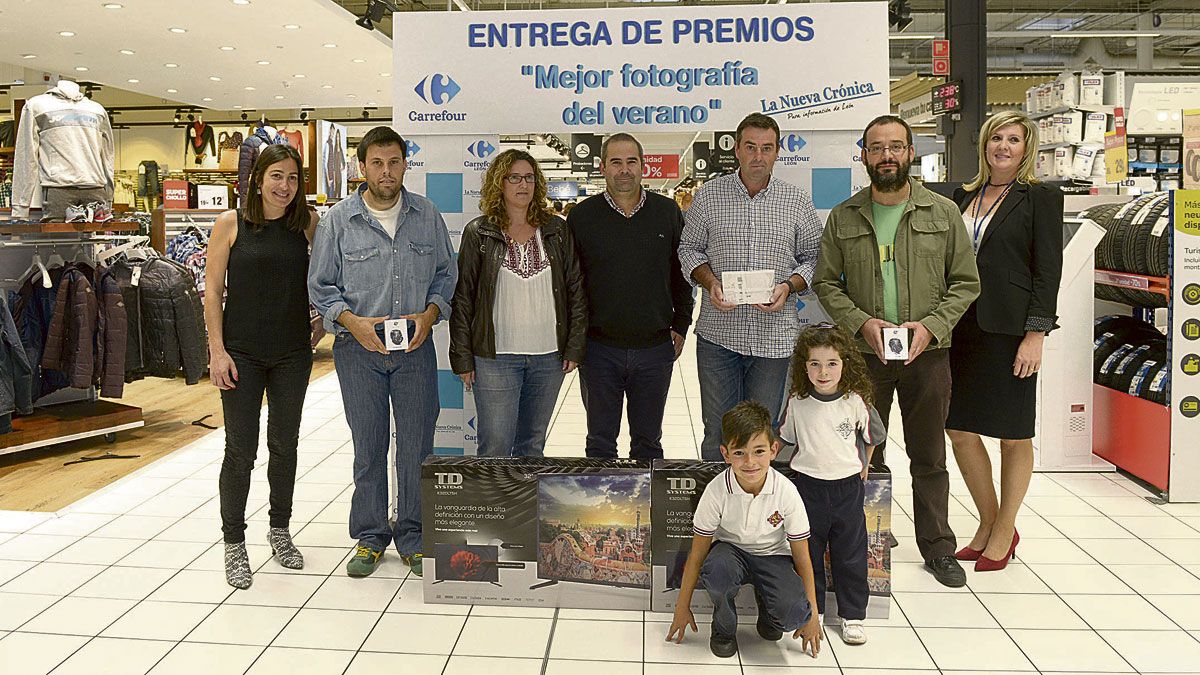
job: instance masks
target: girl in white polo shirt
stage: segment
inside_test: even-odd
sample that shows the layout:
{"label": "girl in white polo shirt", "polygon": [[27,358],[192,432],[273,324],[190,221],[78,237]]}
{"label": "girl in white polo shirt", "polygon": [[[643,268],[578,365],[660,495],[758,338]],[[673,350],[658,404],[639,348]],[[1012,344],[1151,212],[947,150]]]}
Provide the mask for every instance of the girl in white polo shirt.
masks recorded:
{"label": "girl in white polo shirt", "polygon": [[804,331],[798,338],[791,366],[792,386],[781,429],[782,440],[796,447],[789,466],[797,472],[796,484],[810,521],[809,551],[812,562],[818,610],[823,616],[826,594],[825,551],[828,546],[843,641],[854,646],[867,642],[863,626],[869,595],[867,564],[867,533],[864,512],[864,485],[871,452],[885,435],[884,425],[871,404],[873,389],[865,362],[848,334],[832,324],[819,324]]}

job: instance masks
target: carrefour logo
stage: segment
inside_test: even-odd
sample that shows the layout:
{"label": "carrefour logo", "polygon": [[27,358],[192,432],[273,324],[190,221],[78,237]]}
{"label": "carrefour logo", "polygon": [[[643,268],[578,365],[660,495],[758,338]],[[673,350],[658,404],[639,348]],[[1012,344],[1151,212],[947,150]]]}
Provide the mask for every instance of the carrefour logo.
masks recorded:
{"label": "carrefour logo", "polygon": [[801,136],[797,134],[789,134],[781,138],[780,145],[782,149],[788,152],[796,152],[805,147],[807,144],[806,140]]}
{"label": "carrefour logo", "polygon": [[468,145],[467,150],[474,156],[481,159],[485,158],[491,155],[497,149],[485,140],[479,140]]}
{"label": "carrefour logo", "polygon": [[438,105],[448,103],[461,91],[461,87],[449,76],[439,73],[434,73],[423,78],[416,86],[414,90],[421,99],[427,103]]}
{"label": "carrefour logo", "polygon": [[418,144],[411,140],[405,140],[406,150],[406,157],[409,158],[413,157],[421,151],[421,148]]}

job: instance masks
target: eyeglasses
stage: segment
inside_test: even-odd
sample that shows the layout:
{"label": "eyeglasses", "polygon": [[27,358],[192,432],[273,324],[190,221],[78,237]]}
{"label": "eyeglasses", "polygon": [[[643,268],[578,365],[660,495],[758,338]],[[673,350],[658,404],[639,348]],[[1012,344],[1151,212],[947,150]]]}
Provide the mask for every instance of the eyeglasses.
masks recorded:
{"label": "eyeglasses", "polygon": [[898,142],[887,145],[873,145],[866,148],[867,155],[876,156],[881,154],[885,151],[889,151],[893,155],[899,155],[909,148],[910,145]]}
{"label": "eyeglasses", "polygon": [[510,184],[516,185],[523,181],[527,183],[535,183],[536,177],[534,174],[509,174],[503,179]]}

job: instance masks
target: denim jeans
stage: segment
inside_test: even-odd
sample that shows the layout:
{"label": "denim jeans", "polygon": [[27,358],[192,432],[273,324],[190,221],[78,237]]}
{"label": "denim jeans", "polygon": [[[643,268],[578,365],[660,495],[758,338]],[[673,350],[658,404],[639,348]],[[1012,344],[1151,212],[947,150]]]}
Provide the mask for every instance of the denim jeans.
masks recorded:
{"label": "denim jeans", "polygon": [[475,357],[475,381],[473,388],[479,437],[478,455],[498,457],[518,456],[543,457],[547,431],[564,377],[562,357],[556,352],[542,355],[499,354],[494,358]]}
{"label": "denim jeans", "polygon": [[812,609],[808,602],[803,582],[794,569],[794,561],[790,555],[753,555],[725,542],[715,541],[701,567],[700,578],[713,604],[713,634],[728,638],[734,636],[738,624],[735,600],[742,586],[748,583],[753,585],[759,605],[759,614],[767,616],[774,627],[787,633],[798,629],[810,620]]}
{"label": "denim jeans", "polygon": [[[437,381],[435,348],[432,339],[428,339],[414,352],[395,351],[384,354],[366,351],[348,332],[335,338],[333,353],[346,415],[354,446],[353,478],[354,484],[349,526],[350,536],[361,544],[382,551],[393,541],[400,555],[422,552],[420,492],[421,463],[432,454],[436,420],[440,409]],[[389,402],[396,429],[396,473],[398,488],[398,511],[394,527],[389,526],[388,455],[391,440],[389,426]]]}
{"label": "denim jeans", "polygon": [[233,350],[229,352],[239,374],[235,389],[221,391],[225,428],[225,451],[219,478],[219,493],[223,535],[225,543],[241,543],[245,541],[245,512],[259,440],[260,419],[264,393],[268,402],[267,445],[269,456],[267,471],[270,505],[270,527],[287,528],[290,520],[296,474],[298,437],[302,411],[312,366],[312,350],[306,347],[278,357],[263,358]]}
{"label": "denim jeans", "polygon": [[607,346],[589,339],[584,362],[580,366],[581,393],[587,417],[586,455],[590,457],[617,458],[617,442],[622,416],[622,404],[626,399],[630,436],[630,457],[637,459],[660,459],[664,456],[661,442],[663,417],[675,359],[674,345],[670,340],[657,346],[640,349],[625,349]]}
{"label": "denim jeans", "polygon": [[701,459],[708,461],[721,461],[721,416],[738,403],[745,400],[754,400],[766,406],[772,417],[773,425],[777,427],[785,397],[790,359],[755,357],[740,354],[697,336],[697,366],[699,378],[704,435],[701,446]]}

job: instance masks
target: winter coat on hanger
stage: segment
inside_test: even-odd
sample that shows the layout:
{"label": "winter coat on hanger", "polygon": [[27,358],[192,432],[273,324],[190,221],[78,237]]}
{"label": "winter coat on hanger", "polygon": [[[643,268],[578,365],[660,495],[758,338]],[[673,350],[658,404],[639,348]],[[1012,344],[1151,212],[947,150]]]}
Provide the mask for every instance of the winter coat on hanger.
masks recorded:
{"label": "winter coat on hanger", "polygon": [[120,290],[111,274],[103,270],[98,273],[88,264],[72,263],[65,268],[60,280],[41,364],[43,368],[65,373],[70,387],[86,388],[99,384],[101,397],[118,398],[123,394],[127,318]]}
{"label": "winter coat on hanger", "polygon": [[25,414],[32,412],[32,368],[29,362],[7,302],[4,297],[0,295],[0,310],[2,325],[0,325],[0,414],[10,414],[14,412]]}
{"label": "winter coat on hanger", "polygon": [[67,377],[61,372],[43,369],[41,365],[57,293],[57,282],[64,268],[51,268],[52,287],[48,289],[42,285],[41,273],[36,271],[28,276],[19,289],[10,299],[14,319],[21,342],[25,349],[27,360],[32,370],[32,399],[36,401],[45,396],[68,386]]}
{"label": "winter coat on hanger", "polygon": [[133,265],[122,260],[112,265],[114,277],[121,289],[130,313],[136,315],[129,320],[129,341],[137,343],[134,357],[126,369],[125,380],[131,381],[145,375],[174,378],[182,367],[187,384],[196,384],[204,375],[208,362],[207,336],[204,323],[202,304],[191,272],[185,267],[161,256],[140,264],[141,271],[137,286],[132,283]]}

